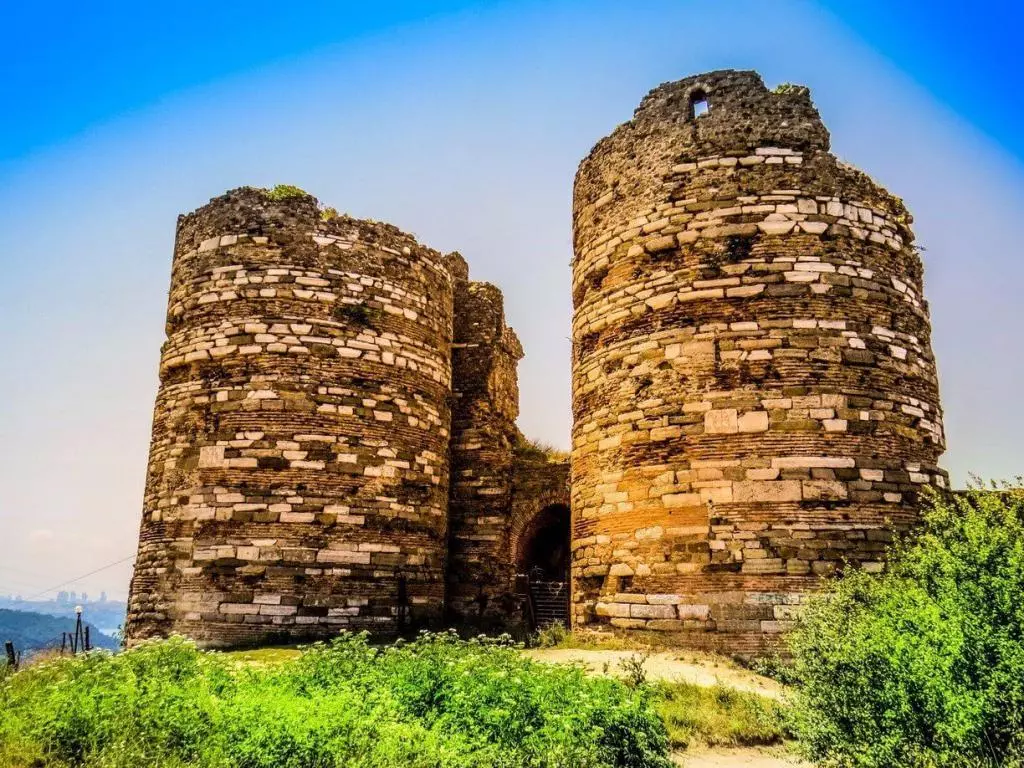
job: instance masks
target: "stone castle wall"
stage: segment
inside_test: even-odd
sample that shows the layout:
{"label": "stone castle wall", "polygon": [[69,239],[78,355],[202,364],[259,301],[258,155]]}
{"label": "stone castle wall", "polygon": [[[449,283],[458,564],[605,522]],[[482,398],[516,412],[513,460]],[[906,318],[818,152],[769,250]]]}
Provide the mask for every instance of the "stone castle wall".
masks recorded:
{"label": "stone castle wall", "polygon": [[789,625],[807,590],[846,560],[877,570],[891,531],[913,523],[919,489],[947,482],[936,463],[944,444],[927,306],[922,296],[922,267],[903,202],[829,153],[829,137],[805,88],[788,86],[770,93],[756,73],[725,71],[662,85],[646,97],[630,121],[599,142],[580,166],[574,190],[573,339],[573,623],[679,631],[693,644],[749,653],[761,649]]}
{"label": "stone castle wall", "polygon": [[333,634],[345,628],[393,632],[403,623],[441,620],[447,533],[448,451],[453,314],[452,281],[442,256],[392,226],[342,217],[322,220],[315,198],[303,195],[274,200],[261,190],[237,189],[179,219],[137,563],[132,583],[126,634],[131,641],[178,631],[208,645],[238,645],[278,638]]}
{"label": "stone castle wall", "polygon": [[690,644],[744,654],[764,651],[788,628],[810,589],[846,562],[877,571],[892,533],[914,523],[920,489],[947,485],[938,463],[944,439],[920,260],[903,202],[829,153],[829,136],[805,88],[788,86],[770,92],[754,72],[722,71],[665,84],[647,95],[632,119],[597,144],[580,166],[574,189],[573,336],[573,426],[571,467],[529,447],[517,430],[520,342],[505,322],[503,296],[492,284],[473,281],[460,254],[441,255],[391,225],[323,214],[311,196],[240,188],[179,219],[139,547],[126,627],[128,642],[178,632],[209,646],[236,646],[332,635],[344,629],[369,629],[382,636],[442,622],[485,629],[520,626],[526,597],[516,574],[543,563],[546,580],[561,581],[566,519],[571,517],[572,625],[673,631]]}
{"label": "stone castle wall", "polygon": [[447,606],[450,621],[480,626],[499,625],[515,618],[516,608],[512,592],[512,562],[509,552],[509,519],[513,482],[513,455],[519,406],[517,365],[524,352],[516,335],[505,323],[502,292],[489,283],[469,281],[465,262],[455,253],[449,257],[454,282],[455,320],[453,355],[453,415],[452,420],[449,560]]}

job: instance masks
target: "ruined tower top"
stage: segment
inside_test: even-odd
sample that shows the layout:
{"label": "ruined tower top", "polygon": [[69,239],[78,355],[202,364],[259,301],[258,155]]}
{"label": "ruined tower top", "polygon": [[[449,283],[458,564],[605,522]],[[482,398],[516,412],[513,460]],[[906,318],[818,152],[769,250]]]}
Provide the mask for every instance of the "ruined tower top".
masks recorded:
{"label": "ruined tower top", "polygon": [[[830,155],[830,135],[814,105],[808,87],[786,83],[770,90],[756,71],[720,70],[661,84],[646,95],[629,120],[598,141],[578,167],[574,189],[575,235],[578,239],[581,223],[605,229],[611,215],[625,217],[625,222],[644,214],[647,204],[672,196],[678,170],[690,163],[703,163],[703,168],[718,167],[719,158],[727,175],[733,164],[767,151],[776,151],[779,164],[785,154],[802,157],[802,167],[815,170],[826,187],[836,183],[848,190],[849,196],[886,212],[907,244],[913,241],[912,220],[901,199],[875,183],[868,175]],[[709,187],[703,195],[731,197],[744,193],[733,186],[734,179],[726,178],[722,188]],[[577,240],[577,255],[588,245]],[[777,181],[786,182],[784,172]]]}
{"label": "ruined tower top", "polygon": [[719,70],[659,85],[648,93],[634,112],[634,117],[596,145],[591,156],[614,148],[628,133],[633,141],[639,136],[656,138],[667,151],[698,157],[747,150],[761,146],[778,146],[800,151],[829,150],[829,134],[811,100],[809,88],[788,83],[769,91],[758,73],[751,71]]}

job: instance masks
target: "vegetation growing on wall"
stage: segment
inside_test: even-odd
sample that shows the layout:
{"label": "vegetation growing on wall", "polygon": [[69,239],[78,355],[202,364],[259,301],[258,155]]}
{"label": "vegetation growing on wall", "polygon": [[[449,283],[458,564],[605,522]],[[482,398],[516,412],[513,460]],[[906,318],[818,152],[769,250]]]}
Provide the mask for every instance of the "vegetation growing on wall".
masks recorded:
{"label": "vegetation growing on wall", "polygon": [[514,447],[517,458],[523,460],[549,463],[567,461],[569,457],[569,453],[552,445],[539,440],[531,439],[519,434]]}
{"label": "vegetation growing on wall", "polygon": [[306,197],[310,194],[295,185],[279,184],[266,191],[266,196],[273,200],[280,200],[299,197]]}

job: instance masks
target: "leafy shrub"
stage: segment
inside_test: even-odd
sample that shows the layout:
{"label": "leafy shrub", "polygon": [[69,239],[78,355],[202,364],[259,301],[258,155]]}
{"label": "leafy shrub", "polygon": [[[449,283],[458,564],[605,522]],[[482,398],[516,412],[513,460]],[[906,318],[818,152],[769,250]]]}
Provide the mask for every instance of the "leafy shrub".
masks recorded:
{"label": "leafy shrub", "polygon": [[329,644],[315,644],[299,656],[274,665],[256,666],[235,662],[223,654],[201,652],[180,638],[146,644],[117,655],[95,653],[30,667],[0,683],[0,766],[199,766],[214,768],[323,768],[352,765],[370,768],[512,768],[599,767],[667,768],[667,736],[646,691],[632,690],[612,679],[586,677],[580,668],[534,664],[505,641],[462,641],[452,634],[423,635],[415,641],[382,648],[370,646],[363,635],[344,635]]}
{"label": "leafy shrub", "polygon": [[737,664],[761,676],[770,678],[783,685],[794,685],[797,681],[793,667],[792,660],[781,656],[776,652],[752,657],[737,657],[733,659]]}
{"label": "leafy shrub", "polygon": [[518,459],[543,463],[560,463],[568,460],[569,452],[539,440],[527,438],[520,433],[517,437],[513,447],[514,451]]}
{"label": "leafy shrub", "polygon": [[780,95],[809,93],[809,90],[806,86],[793,84],[788,82],[778,85],[773,92]]}
{"label": "leafy shrub", "polygon": [[1024,491],[1006,488],[987,490],[978,488],[952,497],[934,495],[927,501],[921,531],[892,548],[889,571],[876,577],[856,571],[838,581],[826,596],[812,604],[792,638],[798,684],[795,726],[810,757],[830,766],[869,768],[876,766],[1024,766]]}

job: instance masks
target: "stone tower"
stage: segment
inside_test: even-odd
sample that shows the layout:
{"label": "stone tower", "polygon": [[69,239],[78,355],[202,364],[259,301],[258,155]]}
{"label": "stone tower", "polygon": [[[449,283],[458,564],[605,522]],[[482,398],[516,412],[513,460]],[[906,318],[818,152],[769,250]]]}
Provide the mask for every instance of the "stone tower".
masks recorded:
{"label": "stone tower", "polygon": [[573,332],[572,569],[574,623],[684,632],[690,644],[744,654],[761,650],[785,629],[805,592],[846,560],[876,570],[891,532],[914,522],[916,497],[923,486],[946,486],[937,464],[944,442],[921,263],[903,202],[829,153],[829,136],[805,88],[785,85],[770,92],[755,72],[719,71],[663,85],[650,92],[628,122],[597,143],[577,172],[574,194]]}
{"label": "stone tower", "polygon": [[333,634],[344,628],[396,631],[405,622],[427,623],[442,618],[445,583],[454,286],[443,256],[390,225],[341,217],[323,218],[315,199],[304,194],[280,196],[244,187],[217,198],[193,213],[179,218],[136,570],[132,583],[126,634],[130,642],[178,631],[208,645],[238,645],[280,638]]}

